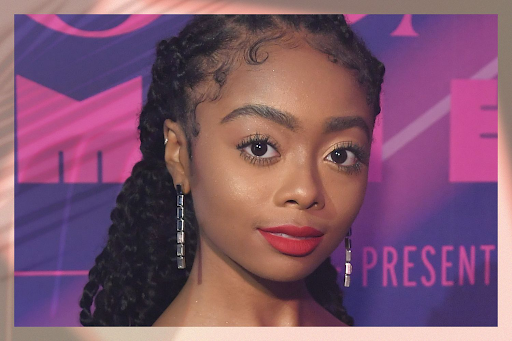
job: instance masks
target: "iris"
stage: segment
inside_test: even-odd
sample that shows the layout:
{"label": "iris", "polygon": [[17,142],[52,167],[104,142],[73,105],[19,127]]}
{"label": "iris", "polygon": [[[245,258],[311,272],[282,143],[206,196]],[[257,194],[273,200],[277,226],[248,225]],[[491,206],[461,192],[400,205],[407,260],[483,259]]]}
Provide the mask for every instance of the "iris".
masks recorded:
{"label": "iris", "polygon": [[346,150],[336,149],[338,150],[334,150],[331,154],[331,157],[332,161],[338,164],[340,164],[344,163],[347,159],[348,155]]}
{"label": "iris", "polygon": [[268,147],[266,143],[258,142],[254,143],[253,143],[251,147],[251,152],[256,156],[260,157],[264,155],[267,151]]}

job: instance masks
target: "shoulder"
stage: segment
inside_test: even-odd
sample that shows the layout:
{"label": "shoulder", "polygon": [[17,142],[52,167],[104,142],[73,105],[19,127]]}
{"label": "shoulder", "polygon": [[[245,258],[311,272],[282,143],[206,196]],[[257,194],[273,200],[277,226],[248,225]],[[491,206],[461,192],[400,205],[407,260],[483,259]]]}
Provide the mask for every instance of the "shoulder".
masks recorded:
{"label": "shoulder", "polygon": [[348,327],[348,325],[341,321],[333,315],[326,309],[316,302],[314,302],[314,306],[309,310],[307,326],[311,326],[334,327]]}
{"label": "shoulder", "polygon": [[332,327],[348,327],[348,325],[341,321],[329,312],[326,310],[324,310],[324,314],[321,317],[320,323],[319,326]]}

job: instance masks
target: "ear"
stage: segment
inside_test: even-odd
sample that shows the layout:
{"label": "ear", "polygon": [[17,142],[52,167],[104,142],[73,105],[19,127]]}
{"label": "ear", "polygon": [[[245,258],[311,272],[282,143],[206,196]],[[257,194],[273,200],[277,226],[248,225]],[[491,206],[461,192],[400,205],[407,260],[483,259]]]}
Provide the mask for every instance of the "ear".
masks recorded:
{"label": "ear", "polygon": [[174,185],[181,184],[184,195],[190,192],[190,184],[189,180],[190,174],[190,166],[188,154],[186,137],[181,125],[167,118],[164,123],[163,131],[164,135],[164,140],[169,139],[165,147],[165,160],[167,168],[173,179]]}

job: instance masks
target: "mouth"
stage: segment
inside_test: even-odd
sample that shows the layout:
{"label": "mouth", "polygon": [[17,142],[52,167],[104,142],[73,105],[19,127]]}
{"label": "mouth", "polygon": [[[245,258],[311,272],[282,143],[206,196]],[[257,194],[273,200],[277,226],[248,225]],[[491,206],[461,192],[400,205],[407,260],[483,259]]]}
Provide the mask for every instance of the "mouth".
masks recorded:
{"label": "mouth", "polygon": [[307,226],[300,227],[291,225],[282,225],[282,226],[259,228],[258,230],[271,246],[279,252],[287,255],[300,257],[305,256],[313,252],[322,240],[324,234],[320,231],[314,228]]}

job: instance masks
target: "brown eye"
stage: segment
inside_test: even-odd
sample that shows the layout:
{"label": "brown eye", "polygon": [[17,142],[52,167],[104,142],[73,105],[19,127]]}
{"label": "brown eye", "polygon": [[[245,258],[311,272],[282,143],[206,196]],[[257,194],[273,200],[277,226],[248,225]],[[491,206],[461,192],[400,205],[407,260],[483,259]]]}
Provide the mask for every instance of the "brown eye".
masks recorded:
{"label": "brown eye", "polygon": [[338,164],[341,164],[347,160],[348,155],[346,150],[342,150],[338,149],[336,150],[335,150],[331,153],[331,157],[332,161]]}
{"label": "brown eye", "polygon": [[265,141],[253,141],[244,148],[242,150],[247,154],[252,157],[263,159],[272,158],[279,156],[279,154],[274,147]]}
{"label": "brown eye", "polygon": [[268,149],[268,147],[267,143],[261,142],[256,142],[251,145],[251,151],[253,155],[259,157],[264,156]]}
{"label": "brown eye", "polygon": [[279,161],[280,155],[278,151],[278,143],[270,138],[269,136],[260,134],[254,134],[245,138],[235,147],[240,151],[240,155],[245,161],[258,166],[269,166]]}
{"label": "brown eye", "polygon": [[336,149],[329,154],[326,159],[338,165],[343,166],[351,166],[357,163],[358,159],[357,158],[353,152],[347,149],[339,148],[340,149]]}

